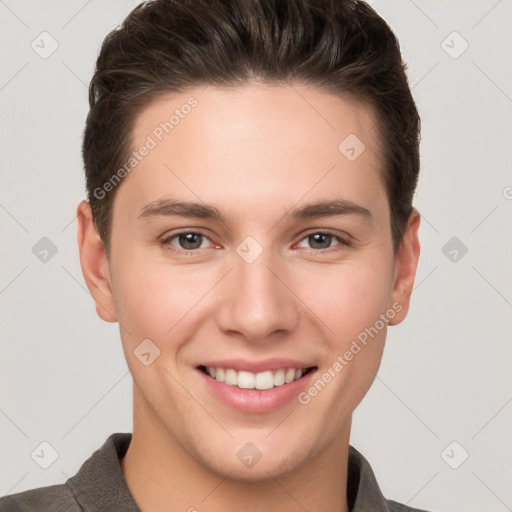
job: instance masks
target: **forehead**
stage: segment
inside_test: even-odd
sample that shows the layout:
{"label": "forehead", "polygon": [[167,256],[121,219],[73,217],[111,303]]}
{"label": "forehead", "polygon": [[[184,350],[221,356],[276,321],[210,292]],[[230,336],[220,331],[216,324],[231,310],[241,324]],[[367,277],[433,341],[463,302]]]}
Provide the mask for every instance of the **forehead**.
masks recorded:
{"label": "forehead", "polygon": [[315,88],[293,84],[279,86],[252,84],[244,86],[222,88],[211,86],[166,95],[148,105],[136,118],[132,134],[132,146],[135,152],[146,146],[150,148],[127,178],[130,190],[130,204],[139,204],[162,197],[170,191],[195,200],[208,197],[210,201],[222,203],[235,198],[249,206],[253,200],[270,202],[278,196],[280,201],[287,197],[291,205],[305,195],[342,193],[363,200],[368,193],[382,187],[380,172],[382,166],[374,114],[371,109],[363,104]]}
{"label": "forehead", "polygon": [[[211,86],[191,88],[185,92],[173,93],[161,97],[147,105],[135,119],[132,142],[137,145],[150,133],[159,142],[179,144],[182,135],[187,138],[189,125],[199,133],[201,143],[206,151],[208,142],[229,142],[228,137],[255,146],[264,144],[267,148],[278,144],[287,150],[286,143],[295,137],[310,139],[311,144],[303,147],[304,151],[320,149],[321,138],[325,147],[337,149],[340,142],[350,135],[357,135],[366,146],[374,146],[377,141],[376,119],[371,107],[359,101],[333,94],[314,87],[297,84],[275,85],[253,83],[242,86],[222,87]],[[217,153],[223,148],[217,146]],[[166,137],[172,133],[173,137]]]}

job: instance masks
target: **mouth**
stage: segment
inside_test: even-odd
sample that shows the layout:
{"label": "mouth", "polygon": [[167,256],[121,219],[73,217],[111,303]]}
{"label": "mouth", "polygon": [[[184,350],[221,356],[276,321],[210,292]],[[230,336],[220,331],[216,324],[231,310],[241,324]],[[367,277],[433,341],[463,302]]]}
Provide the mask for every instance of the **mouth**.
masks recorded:
{"label": "mouth", "polygon": [[275,388],[285,387],[304,378],[318,368],[316,366],[301,368],[281,368],[273,370],[269,369],[255,373],[250,371],[201,365],[196,368],[210,378],[225,385],[244,390],[251,390],[266,391]]}

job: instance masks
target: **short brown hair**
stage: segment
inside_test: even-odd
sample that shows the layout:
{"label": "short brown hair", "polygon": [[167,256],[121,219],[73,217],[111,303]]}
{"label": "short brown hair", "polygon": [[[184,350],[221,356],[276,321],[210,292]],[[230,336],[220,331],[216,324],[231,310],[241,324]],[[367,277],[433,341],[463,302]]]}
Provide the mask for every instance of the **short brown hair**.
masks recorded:
{"label": "short brown hair", "polygon": [[88,197],[97,230],[109,255],[113,201],[117,187],[109,187],[108,193],[104,186],[123,165],[131,151],[131,135],[136,117],[149,102],[165,94],[204,84],[227,86],[245,85],[255,80],[271,84],[293,81],[322,88],[341,97],[352,98],[372,107],[377,120],[383,160],[382,172],[390,207],[392,239],[395,254],[399,247],[410,215],[419,171],[420,118],[408,84],[397,38],[383,19],[365,2],[357,0],[151,0],[136,7],[118,28],[110,33],[103,42],[89,90],[90,111],[87,118],[82,147]]}

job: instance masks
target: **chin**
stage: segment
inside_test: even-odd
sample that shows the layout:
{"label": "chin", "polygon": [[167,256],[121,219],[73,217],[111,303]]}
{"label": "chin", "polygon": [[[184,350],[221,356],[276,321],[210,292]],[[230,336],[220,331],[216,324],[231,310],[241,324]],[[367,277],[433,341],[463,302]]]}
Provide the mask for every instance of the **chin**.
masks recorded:
{"label": "chin", "polygon": [[[301,466],[307,457],[306,453],[299,452],[291,449],[286,454],[282,448],[279,452],[273,447],[259,451],[252,444],[248,443],[242,446],[242,448],[234,449],[228,448],[217,454],[212,454],[207,458],[203,456],[199,459],[199,463],[210,470],[210,471],[230,480],[242,482],[254,482],[270,480],[288,475]],[[233,453],[233,457],[226,457],[226,453]]]}

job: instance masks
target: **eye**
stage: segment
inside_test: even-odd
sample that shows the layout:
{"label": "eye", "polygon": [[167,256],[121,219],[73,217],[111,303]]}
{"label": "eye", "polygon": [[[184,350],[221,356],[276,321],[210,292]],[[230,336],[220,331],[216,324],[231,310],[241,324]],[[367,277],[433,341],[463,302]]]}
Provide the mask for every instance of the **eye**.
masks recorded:
{"label": "eye", "polygon": [[[193,252],[197,250],[204,249],[215,245],[207,236],[197,232],[189,231],[183,231],[185,232],[175,233],[167,237],[161,241],[161,245],[165,246],[174,251],[181,252]],[[349,243],[340,237],[324,231],[311,233],[306,236],[299,242],[298,247],[302,247],[320,251],[324,251],[335,248],[337,246],[349,246]]]}
{"label": "eye", "polygon": [[161,244],[167,246],[172,246],[177,247],[177,250],[190,251],[206,248],[211,241],[206,236],[196,232],[180,232],[172,235],[162,240]]}
{"label": "eye", "polygon": [[339,236],[326,232],[314,232],[316,233],[311,233],[302,239],[298,246],[300,247],[304,247],[303,243],[306,242],[309,246],[308,248],[319,250],[329,249],[338,245],[344,246],[348,246],[349,244]]}

